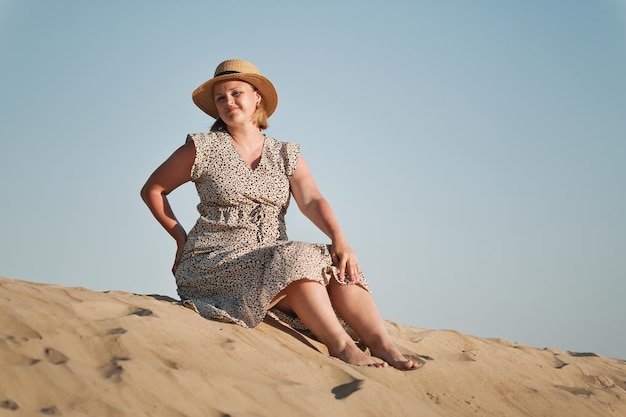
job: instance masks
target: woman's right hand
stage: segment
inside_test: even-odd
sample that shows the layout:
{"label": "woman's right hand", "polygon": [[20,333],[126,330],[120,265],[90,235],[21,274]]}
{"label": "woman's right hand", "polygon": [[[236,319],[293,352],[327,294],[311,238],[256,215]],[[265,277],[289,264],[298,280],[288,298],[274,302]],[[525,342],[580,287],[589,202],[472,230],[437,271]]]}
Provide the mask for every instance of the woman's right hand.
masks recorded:
{"label": "woman's right hand", "polygon": [[350,282],[356,282],[362,275],[356,255],[350,247],[345,239],[342,238],[332,242],[331,249],[331,257],[336,267],[338,268],[339,278],[343,280],[346,276]]}
{"label": "woman's right hand", "polygon": [[174,262],[172,269],[172,273],[175,275],[180,263],[182,256],[184,248],[184,242],[177,244],[177,249]]}

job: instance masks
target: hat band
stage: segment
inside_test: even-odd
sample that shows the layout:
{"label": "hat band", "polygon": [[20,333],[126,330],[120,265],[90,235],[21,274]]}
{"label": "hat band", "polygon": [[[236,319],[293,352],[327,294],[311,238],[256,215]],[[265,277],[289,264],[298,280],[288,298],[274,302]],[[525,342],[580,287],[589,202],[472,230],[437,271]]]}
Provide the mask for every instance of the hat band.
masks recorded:
{"label": "hat band", "polygon": [[223,71],[213,76],[216,77],[221,76],[223,75],[234,74],[241,73],[238,71]]}

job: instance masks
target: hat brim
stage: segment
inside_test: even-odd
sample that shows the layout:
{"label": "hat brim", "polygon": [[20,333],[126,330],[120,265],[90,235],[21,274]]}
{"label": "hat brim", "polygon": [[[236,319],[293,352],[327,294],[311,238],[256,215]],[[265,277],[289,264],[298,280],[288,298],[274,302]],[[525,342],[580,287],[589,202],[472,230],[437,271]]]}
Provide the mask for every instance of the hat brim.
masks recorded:
{"label": "hat brim", "polygon": [[270,80],[262,75],[250,73],[233,73],[217,76],[207,81],[197,88],[192,94],[192,98],[195,104],[203,111],[215,119],[219,119],[219,114],[215,102],[213,91],[214,83],[231,80],[237,80],[246,82],[254,86],[259,92],[262,97],[267,117],[271,116],[274,112],[278,103],[278,95],[274,86]]}

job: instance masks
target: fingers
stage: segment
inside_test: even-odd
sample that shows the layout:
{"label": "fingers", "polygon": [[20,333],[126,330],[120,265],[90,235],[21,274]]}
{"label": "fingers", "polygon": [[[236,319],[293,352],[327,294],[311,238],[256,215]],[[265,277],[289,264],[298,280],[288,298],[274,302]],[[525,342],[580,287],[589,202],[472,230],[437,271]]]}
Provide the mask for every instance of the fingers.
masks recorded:
{"label": "fingers", "polygon": [[184,243],[180,244],[179,244],[176,252],[175,257],[174,263],[172,267],[172,273],[175,275],[181,261],[183,252],[184,250]]}
{"label": "fingers", "polygon": [[349,281],[353,282],[357,280],[357,275],[356,271],[358,270],[358,265],[356,262],[352,262],[348,261],[350,262],[346,262],[346,268],[345,266],[346,276],[349,280]]}
{"label": "fingers", "polygon": [[359,277],[361,276],[361,272],[359,266],[357,262],[354,262],[354,264],[348,266],[348,275],[351,282],[355,282],[358,281]]}
{"label": "fingers", "polygon": [[348,274],[347,262],[347,258],[345,256],[341,256],[335,253],[331,255],[333,263],[338,269],[338,278],[342,280],[345,279]]}
{"label": "fingers", "polygon": [[352,282],[356,282],[361,276],[361,272],[357,258],[355,253],[344,239],[340,239],[333,242],[331,246],[331,255],[334,266],[338,268],[339,276],[339,280],[346,280]]}
{"label": "fingers", "polygon": [[177,253],[175,259],[174,263],[172,267],[172,273],[175,275],[180,263],[181,257],[181,255]]}
{"label": "fingers", "polygon": [[342,279],[347,278],[351,282],[356,282],[361,275],[361,271],[357,260],[355,254],[347,254],[342,256],[335,254],[333,256],[333,261],[335,265],[339,270],[339,277]]}

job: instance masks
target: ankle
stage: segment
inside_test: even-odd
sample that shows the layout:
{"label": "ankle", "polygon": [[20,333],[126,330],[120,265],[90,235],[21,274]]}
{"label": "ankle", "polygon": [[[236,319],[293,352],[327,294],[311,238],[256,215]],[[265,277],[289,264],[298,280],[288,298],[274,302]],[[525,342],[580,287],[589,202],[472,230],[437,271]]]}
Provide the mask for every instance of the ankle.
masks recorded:
{"label": "ankle", "polygon": [[367,340],[363,340],[363,343],[372,351],[387,351],[395,347],[392,341],[388,338],[379,336],[374,336],[376,337],[371,337]]}
{"label": "ankle", "polygon": [[372,354],[377,355],[375,356],[382,355],[388,355],[395,358],[401,357],[401,353],[395,345],[391,340],[379,339],[373,343],[368,345],[367,346]]}
{"label": "ankle", "polygon": [[342,357],[351,352],[355,349],[359,350],[353,340],[349,337],[343,337],[341,338],[334,339],[327,343],[324,343],[328,350],[330,355],[336,357]]}

